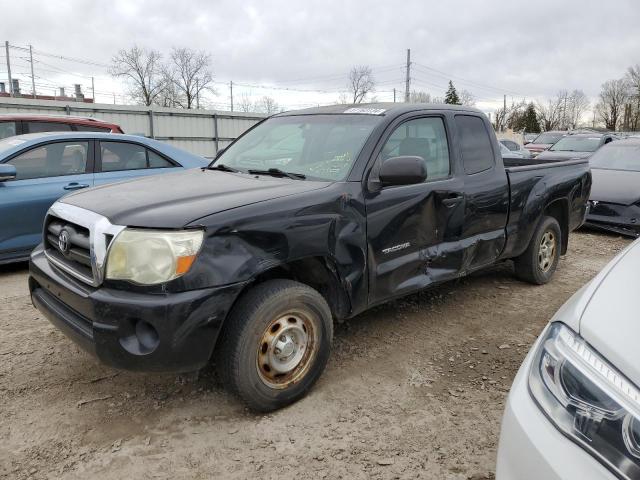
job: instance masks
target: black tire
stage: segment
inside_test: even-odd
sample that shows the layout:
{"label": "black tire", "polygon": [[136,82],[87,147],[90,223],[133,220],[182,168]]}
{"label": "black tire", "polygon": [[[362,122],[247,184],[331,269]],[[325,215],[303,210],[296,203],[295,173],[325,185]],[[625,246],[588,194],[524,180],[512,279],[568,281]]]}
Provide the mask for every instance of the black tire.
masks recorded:
{"label": "black tire", "polygon": [[[534,232],[533,236],[527,249],[523,254],[514,259],[515,271],[517,277],[522,280],[531,283],[540,285],[548,283],[551,279],[557,267],[559,260],[562,241],[562,236],[560,227],[556,219],[552,217],[543,217]],[[546,269],[541,266],[541,244],[544,238],[549,239],[548,234],[553,236],[555,245],[551,260]]]}
{"label": "black tire", "polygon": [[[226,386],[243,400],[253,410],[267,412],[283,407],[296,401],[307,393],[323,372],[330,355],[333,332],[333,323],[330,308],[322,295],[309,286],[291,280],[275,279],[255,286],[240,298],[225,323],[220,344],[216,350],[216,363],[221,377]],[[295,356],[291,358],[294,365],[297,354],[303,355],[297,367],[287,375],[276,373],[270,366],[283,367],[276,353],[283,353],[277,349],[278,345],[294,350]],[[296,342],[299,338],[294,335],[302,336],[303,340]],[[279,343],[285,338],[288,343]],[[309,347],[301,348],[300,343]]]}

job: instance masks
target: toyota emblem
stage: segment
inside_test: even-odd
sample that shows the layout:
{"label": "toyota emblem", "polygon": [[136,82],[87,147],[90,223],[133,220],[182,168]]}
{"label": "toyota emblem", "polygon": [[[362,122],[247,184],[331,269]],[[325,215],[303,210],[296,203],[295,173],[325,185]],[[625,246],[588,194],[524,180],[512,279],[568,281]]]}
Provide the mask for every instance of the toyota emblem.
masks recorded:
{"label": "toyota emblem", "polygon": [[69,249],[69,235],[67,231],[66,230],[62,230],[59,235],[58,238],[58,246],[61,252],[65,254],[68,253]]}

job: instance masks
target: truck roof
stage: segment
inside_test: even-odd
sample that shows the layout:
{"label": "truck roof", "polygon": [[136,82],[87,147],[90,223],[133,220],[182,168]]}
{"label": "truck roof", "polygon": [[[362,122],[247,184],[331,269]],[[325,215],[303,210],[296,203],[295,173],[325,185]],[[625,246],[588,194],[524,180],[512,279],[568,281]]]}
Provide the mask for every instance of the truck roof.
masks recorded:
{"label": "truck roof", "polygon": [[384,116],[390,114],[397,115],[418,110],[446,110],[463,111],[477,113],[482,113],[481,111],[473,107],[461,105],[440,104],[426,103],[406,103],[382,102],[381,103],[353,104],[342,104],[323,106],[299,110],[284,112],[274,116],[314,115],[319,114],[360,114]]}

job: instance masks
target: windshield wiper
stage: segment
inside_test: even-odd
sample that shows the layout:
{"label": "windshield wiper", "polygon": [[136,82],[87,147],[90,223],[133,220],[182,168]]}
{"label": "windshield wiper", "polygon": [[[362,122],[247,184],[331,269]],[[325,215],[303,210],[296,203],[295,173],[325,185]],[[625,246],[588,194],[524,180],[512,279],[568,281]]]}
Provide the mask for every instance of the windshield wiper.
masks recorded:
{"label": "windshield wiper", "polygon": [[291,172],[286,172],[277,168],[270,168],[266,170],[262,170],[252,169],[248,170],[248,173],[252,174],[278,176],[287,177],[291,179],[298,180],[305,180],[306,176],[303,174]]}
{"label": "windshield wiper", "polygon": [[209,166],[208,169],[215,170],[224,171],[226,172],[237,173],[241,171],[223,164],[214,164],[213,166]]}

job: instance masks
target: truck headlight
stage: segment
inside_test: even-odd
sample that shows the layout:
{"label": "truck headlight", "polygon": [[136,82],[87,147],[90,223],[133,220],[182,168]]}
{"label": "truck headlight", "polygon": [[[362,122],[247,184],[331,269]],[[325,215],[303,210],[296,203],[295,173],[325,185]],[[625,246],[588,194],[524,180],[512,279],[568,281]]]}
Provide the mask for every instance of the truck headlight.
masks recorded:
{"label": "truck headlight", "polygon": [[128,280],[136,283],[148,285],[163,283],[179,277],[189,271],[201,246],[203,239],[203,230],[170,231],[135,229],[127,228],[117,235],[110,246],[106,266],[106,278],[114,280]]}
{"label": "truck headlight", "polygon": [[612,366],[578,335],[562,323],[554,323],[546,331],[536,352],[529,376],[529,386],[531,394],[544,413],[564,434],[582,447],[621,478],[635,479],[640,478],[640,390]]}

